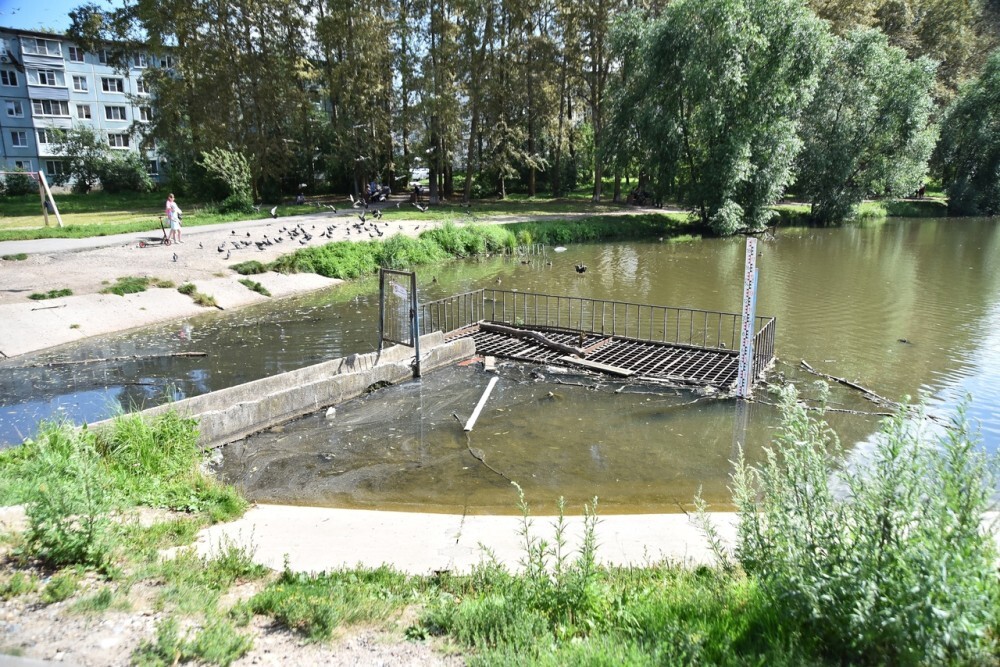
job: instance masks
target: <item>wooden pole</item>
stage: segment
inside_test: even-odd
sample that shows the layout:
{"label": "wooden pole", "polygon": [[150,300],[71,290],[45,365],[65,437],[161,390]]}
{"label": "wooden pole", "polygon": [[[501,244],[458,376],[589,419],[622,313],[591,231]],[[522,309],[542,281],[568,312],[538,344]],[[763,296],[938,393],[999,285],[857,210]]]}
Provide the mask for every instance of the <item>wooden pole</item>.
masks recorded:
{"label": "wooden pole", "polygon": [[465,431],[471,431],[493,388],[500,378],[493,376],[490,380],[474,411],[464,426]]}
{"label": "wooden pole", "polygon": [[[45,194],[50,202],[59,227],[62,228],[63,224],[61,217],[44,174],[44,172],[39,171],[38,174],[40,183],[44,189]],[[46,224],[48,224],[48,219],[46,214]],[[43,196],[43,209],[45,200]]]}

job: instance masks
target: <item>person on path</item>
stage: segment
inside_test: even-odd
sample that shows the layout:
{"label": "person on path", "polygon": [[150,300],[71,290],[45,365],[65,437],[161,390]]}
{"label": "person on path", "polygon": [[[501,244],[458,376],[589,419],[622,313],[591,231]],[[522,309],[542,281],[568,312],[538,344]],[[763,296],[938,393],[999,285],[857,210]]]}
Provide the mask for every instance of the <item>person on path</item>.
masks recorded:
{"label": "person on path", "polygon": [[170,231],[168,237],[169,241],[178,243],[182,243],[181,236],[181,218],[182,212],[175,200],[174,194],[170,193],[167,199],[165,209],[165,213],[170,226]]}

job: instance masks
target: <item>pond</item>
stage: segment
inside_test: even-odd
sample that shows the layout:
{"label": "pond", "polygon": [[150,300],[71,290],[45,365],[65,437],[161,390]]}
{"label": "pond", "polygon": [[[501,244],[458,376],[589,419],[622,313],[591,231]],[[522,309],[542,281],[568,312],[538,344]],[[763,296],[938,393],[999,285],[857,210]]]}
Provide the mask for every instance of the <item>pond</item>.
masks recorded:
{"label": "pond", "polygon": [[[735,402],[703,399],[690,392],[648,393],[648,388],[607,383],[596,389],[556,383],[550,370],[503,367],[497,390],[468,440],[452,413],[467,417],[487,379],[473,367],[450,369],[340,407],[335,421],[318,415],[261,435],[255,452],[232,446],[220,473],[262,501],[479,512],[513,510],[509,478],[519,482],[531,499],[550,504],[559,494],[578,504],[597,494],[607,511],[677,511],[700,486],[711,503],[726,503],[729,462],[741,443],[753,460],[770,441],[778,422],[773,396],[760,389],[761,402],[739,411]],[[973,397],[967,414],[980,425],[984,446],[994,452],[1000,444],[1000,243],[996,221],[987,219],[892,220],[880,225],[834,229],[783,229],[761,242],[758,314],[777,316],[775,377],[793,381],[809,396],[816,378],[799,369],[800,359],[829,374],[851,379],[891,399],[926,394],[930,412],[948,416],[968,392]],[[377,283],[366,281],[305,297],[94,340],[0,363],[0,441],[19,442],[41,418],[98,419],[122,408],[194,395],[376,346]],[[526,264],[499,258],[451,263],[418,272],[422,301],[499,283],[504,289],[739,312],[744,239],[736,238],[675,243],[657,242],[578,245]],[[862,452],[877,427],[877,417],[841,414],[827,416],[845,444]],[[850,410],[880,411],[853,390],[834,385],[830,404]],[[80,364],[67,362],[134,355],[138,359]],[[143,357],[190,351],[206,351],[206,357]],[[590,268],[582,275],[573,269],[580,262]]]}

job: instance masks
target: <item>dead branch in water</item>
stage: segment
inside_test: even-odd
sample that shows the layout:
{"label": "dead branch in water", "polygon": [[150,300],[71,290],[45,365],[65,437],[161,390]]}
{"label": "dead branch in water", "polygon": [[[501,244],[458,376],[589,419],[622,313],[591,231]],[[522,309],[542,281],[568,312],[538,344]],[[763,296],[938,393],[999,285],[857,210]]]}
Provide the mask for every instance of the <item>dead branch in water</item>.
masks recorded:
{"label": "dead branch in water", "polygon": [[103,358],[65,361],[57,361],[31,364],[16,368],[24,368],[51,367],[121,361],[141,361],[164,358],[187,357],[204,357],[208,354],[204,352],[174,352],[176,353],[141,355],[131,355]]}
{"label": "dead branch in water", "polygon": [[586,357],[586,352],[581,348],[566,345],[552,340],[539,332],[523,330],[506,326],[483,322],[479,325],[482,330],[503,334],[518,338],[531,340],[540,345],[582,358]]}
{"label": "dead branch in water", "polygon": [[813,374],[839,383],[859,391],[869,400],[877,404],[899,409],[900,404],[884,397],[868,388],[846,379],[818,371],[809,365],[804,359],[799,362],[804,369]]}

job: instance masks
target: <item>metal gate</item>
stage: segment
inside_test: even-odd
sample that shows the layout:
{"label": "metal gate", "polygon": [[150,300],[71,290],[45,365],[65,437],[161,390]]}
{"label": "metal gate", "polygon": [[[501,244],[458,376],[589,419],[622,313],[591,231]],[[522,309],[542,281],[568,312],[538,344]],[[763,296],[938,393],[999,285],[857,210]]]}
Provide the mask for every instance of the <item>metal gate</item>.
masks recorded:
{"label": "metal gate", "polygon": [[416,278],[414,272],[405,272],[381,268],[379,284],[380,288],[379,313],[379,351],[381,351],[385,342],[405,345],[415,348],[414,377],[420,377],[419,329],[417,299]]}

